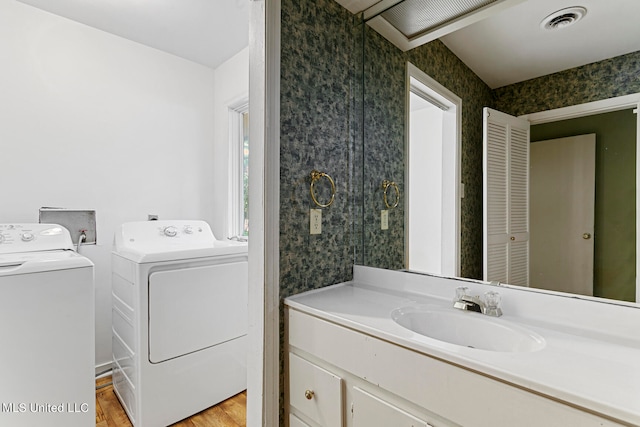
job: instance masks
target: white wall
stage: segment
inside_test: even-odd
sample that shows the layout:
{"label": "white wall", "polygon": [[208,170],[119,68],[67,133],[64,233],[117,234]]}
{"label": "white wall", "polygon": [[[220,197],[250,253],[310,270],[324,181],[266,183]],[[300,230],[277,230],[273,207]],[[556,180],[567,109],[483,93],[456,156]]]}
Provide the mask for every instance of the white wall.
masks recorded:
{"label": "white wall", "polygon": [[442,273],[442,209],[443,187],[442,182],[443,154],[442,150],[443,120],[443,111],[425,102],[420,102],[421,108],[414,110],[412,104],[420,99],[412,93],[411,95],[412,109],[410,115],[409,174],[409,256],[409,269],[434,273]]}
{"label": "white wall", "polygon": [[229,237],[229,213],[227,207],[230,198],[229,169],[230,146],[229,139],[229,107],[242,100],[248,99],[249,81],[249,51],[247,47],[231,58],[215,70],[214,87],[214,158],[219,159],[225,159],[226,161],[217,162],[213,174],[215,184],[213,189],[214,211],[214,216],[211,224],[212,230],[216,238],[220,239]]}
{"label": "white wall", "polygon": [[148,214],[158,214],[161,219],[196,218],[211,222],[220,220],[220,200],[215,194],[219,190],[215,178],[228,164],[218,140],[215,150],[212,142],[221,132],[214,132],[214,84],[224,85],[211,69],[10,0],[0,0],[0,137],[0,181],[2,188],[0,223],[37,222],[39,206],[96,209],[98,245],[81,247],[81,252],[96,264],[96,364],[108,363],[111,358],[111,303],[110,254],[114,231],[123,221],[146,220]]}

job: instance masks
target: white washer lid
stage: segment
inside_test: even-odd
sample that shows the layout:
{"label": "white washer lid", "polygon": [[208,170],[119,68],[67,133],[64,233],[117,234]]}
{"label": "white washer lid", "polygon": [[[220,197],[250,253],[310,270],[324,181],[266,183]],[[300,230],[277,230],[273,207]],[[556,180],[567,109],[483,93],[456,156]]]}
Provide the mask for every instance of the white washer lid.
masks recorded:
{"label": "white washer lid", "polygon": [[13,253],[5,254],[0,254],[0,277],[24,274],[36,273],[79,268],[93,267],[93,263],[87,258],[71,250],[58,250],[54,251]]}

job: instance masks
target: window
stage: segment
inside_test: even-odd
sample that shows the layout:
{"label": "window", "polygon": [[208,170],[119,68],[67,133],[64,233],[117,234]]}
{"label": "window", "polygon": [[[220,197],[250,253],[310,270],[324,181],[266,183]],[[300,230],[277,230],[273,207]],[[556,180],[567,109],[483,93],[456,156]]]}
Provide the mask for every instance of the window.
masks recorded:
{"label": "window", "polygon": [[248,237],[249,231],[248,204],[248,177],[249,155],[249,121],[248,100],[244,100],[229,107],[229,126],[230,148],[230,196],[230,236],[244,237]]}

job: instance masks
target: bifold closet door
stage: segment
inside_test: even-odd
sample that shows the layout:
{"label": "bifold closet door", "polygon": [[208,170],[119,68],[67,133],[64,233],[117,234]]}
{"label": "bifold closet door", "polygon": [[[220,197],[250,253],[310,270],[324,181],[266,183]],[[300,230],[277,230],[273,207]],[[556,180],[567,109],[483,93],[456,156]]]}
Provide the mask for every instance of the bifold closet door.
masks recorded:
{"label": "bifold closet door", "polygon": [[489,108],[483,108],[483,188],[484,192],[483,203],[483,268],[484,280],[495,281],[524,286],[529,286],[529,156],[530,126],[529,122]]}

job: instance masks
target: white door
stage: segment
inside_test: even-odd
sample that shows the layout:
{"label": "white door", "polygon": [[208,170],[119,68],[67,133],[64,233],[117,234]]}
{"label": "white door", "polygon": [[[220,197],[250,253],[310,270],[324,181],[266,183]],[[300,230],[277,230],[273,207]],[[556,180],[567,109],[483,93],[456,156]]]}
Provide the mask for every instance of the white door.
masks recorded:
{"label": "white door", "polygon": [[483,184],[484,188],[483,207],[483,278],[487,281],[498,281],[516,285],[529,286],[529,134],[530,126],[529,122],[489,108],[483,108]]}
{"label": "white door", "polygon": [[595,187],[595,158],[596,138],[595,134],[577,136],[536,142],[531,144],[531,161],[530,178],[531,182],[530,239],[530,286],[538,288],[588,295],[593,295],[594,217]]}

